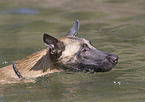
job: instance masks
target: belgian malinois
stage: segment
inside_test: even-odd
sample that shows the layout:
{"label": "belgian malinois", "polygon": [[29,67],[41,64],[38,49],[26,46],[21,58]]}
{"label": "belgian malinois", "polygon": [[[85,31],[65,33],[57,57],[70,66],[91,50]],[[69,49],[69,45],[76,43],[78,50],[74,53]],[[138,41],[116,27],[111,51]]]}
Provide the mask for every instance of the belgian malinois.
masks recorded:
{"label": "belgian malinois", "polygon": [[40,51],[32,54],[20,60],[16,61],[12,64],[8,66],[1,68],[0,69],[0,83],[13,83],[18,82],[23,79],[29,79],[44,75],[50,73],[59,72],[65,70],[77,71],[94,72],[102,72],[109,71],[117,64],[118,60],[119,57],[117,55],[98,50],[94,47],[91,45],[89,41],[83,38],[80,38],[76,37],[78,33],[79,27],[79,20],[77,20],[73,26],[64,38],[59,39],[59,40],[54,37],[48,34],[44,33],[43,38],[44,43],[47,47],[47,48]]}

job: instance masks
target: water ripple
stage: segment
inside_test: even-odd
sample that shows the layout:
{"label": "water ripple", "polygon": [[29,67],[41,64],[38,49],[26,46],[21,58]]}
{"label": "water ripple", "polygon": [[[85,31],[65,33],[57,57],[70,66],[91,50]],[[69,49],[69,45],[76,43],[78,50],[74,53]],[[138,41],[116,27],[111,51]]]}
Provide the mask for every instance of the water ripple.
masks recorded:
{"label": "water ripple", "polygon": [[5,10],[1,10],[1,14],[21,14],[34,15],[39,14],[39,10],[37,9],[23,8],[12,8]]}

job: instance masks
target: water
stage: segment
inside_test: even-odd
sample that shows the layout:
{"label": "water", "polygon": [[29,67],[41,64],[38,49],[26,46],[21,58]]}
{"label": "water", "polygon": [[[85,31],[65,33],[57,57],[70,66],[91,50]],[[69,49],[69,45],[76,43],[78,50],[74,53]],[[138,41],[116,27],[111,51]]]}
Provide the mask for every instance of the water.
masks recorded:
{"label": "water", "polygon": [[58,38],[63,37],[68,31],[72,26],[75,20],[78,19],[80,20],[80,26],[79,37],[83,37],[87,39],[91,40],[92,44],[98,49],[114,53],[120,56],[119,63],[109,72],[92,74],[84,73],[70,73],[66,72],[56,73],[37,78],[36,83],[10,84],[0,85],[0,102],[36,102],[34,101],[41,102],[123,102],[145,102],[145,54],[144,56],[145,48],[145,4],[144,0],[99,0],[101,1],[93,0],[89,1],[85,0],[70,1],[62,0],[63,1],[27,0],[23,1],[17,0],[13,1],[9,0],[1,0],[0,3],[0,67],[2,67],[11,64],[11,61],[18,60],[25,57],[30,54],[45,48],[42,39],[43,32],[47,32]]}

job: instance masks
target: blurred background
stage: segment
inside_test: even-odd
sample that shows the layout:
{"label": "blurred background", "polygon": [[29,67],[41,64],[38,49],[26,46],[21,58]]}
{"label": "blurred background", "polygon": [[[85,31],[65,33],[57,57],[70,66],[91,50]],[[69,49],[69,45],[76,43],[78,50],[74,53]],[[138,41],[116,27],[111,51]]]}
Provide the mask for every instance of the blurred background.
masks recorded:
{"label": "blurred background", "polygon": [[36,83],[15,84],[5,85],[0,85],[0,102],[19,102],[17,101],[26,102],[89,102],[123,102],[145,102],[145,54],[144,56],[145,49],[145,0],[0,0],[0,67],[2,67],[11,64],[12,61],[22,59],[30,54],[40,50],[46,48],[42,40],[43,33],[46,32],[57,38],[64,37],[77,19],[79,19],[80,23],[80,27],[79,36],[90,40],[97,49],[116,54],[120,57],[119,62],[110,72],[92,74],[84,73],[69,73],[65,72],[49,74],[44,77],[37,78]]}

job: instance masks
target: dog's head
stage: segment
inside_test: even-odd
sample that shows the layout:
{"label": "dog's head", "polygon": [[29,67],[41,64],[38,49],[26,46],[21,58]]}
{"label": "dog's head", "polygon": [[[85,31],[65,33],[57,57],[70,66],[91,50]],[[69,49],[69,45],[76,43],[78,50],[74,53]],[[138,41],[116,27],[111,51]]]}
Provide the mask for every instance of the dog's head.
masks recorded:
{"label": "dog's head", "polygon": [[43,38],[44,42],[50,49],[50,54],[51,58],[57,65],[58,66],[63,68],[61,69],[68,69],[78,71],[88,71],[103,72],[111,70],[113,66],[114,67],[117,64],[118,60],[119,57],[117,55],[98,50],[94,47],[92,45],[89,41],[83,38],[80,38],[76,37],[78,33],[79,27],[79,20],[77,20],[74,25],[70,30],[67,35],[67,36],[59,40],[47,34],[44,34]]}

